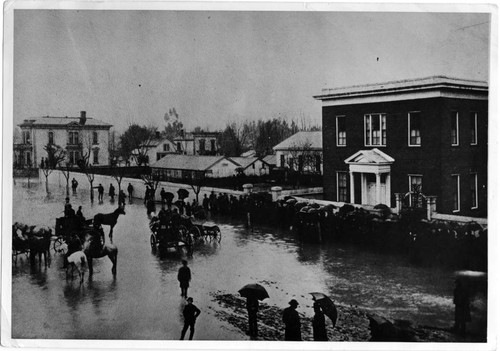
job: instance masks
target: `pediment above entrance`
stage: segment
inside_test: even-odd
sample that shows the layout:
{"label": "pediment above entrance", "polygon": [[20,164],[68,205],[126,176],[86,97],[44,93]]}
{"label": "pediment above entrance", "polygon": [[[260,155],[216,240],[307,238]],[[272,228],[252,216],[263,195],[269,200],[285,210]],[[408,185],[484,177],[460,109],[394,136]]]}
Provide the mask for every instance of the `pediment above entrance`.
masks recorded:
{"label": "pediment above entrance", "polygon": [[344,163],[352,165],[352,164],[373,165],[386,165],[391,164],[395,161],[393,158],[376,148],[368,150],[361,150],[357,152],[345,160]]}

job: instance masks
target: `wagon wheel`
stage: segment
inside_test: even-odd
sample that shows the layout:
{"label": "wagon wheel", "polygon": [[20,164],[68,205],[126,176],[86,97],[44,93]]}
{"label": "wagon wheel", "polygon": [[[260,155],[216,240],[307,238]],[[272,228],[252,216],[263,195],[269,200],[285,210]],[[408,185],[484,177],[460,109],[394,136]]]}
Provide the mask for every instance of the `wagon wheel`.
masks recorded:
{"label": "wagon wheel", "polygon": [[219,227],[217,226],[216,226],[212,229],[214,230],[214,234],[213,236],[214,240],[216,240],[219,244],[221,241],[221,232]]}
{"label": "wagon wheel", "polygon": [[150,239],[151,248],[154,250],[155,248],[156,250],[156,246],[157,242],[154,234],[151,234]]}
{"label": "wagon wheel", "polygon": [[199,241],[203,242],[202,232],[198,226],[194,226],[189,230],[189,234],[191,234],[194,241]]}
{"label": "wagon wheel", "polygon": [[61,253],[65,254],[66,252],[65,246],[62,245],[66,243],[62,237],[58,237],[54,242],[53,244],[53,248],[56,253]]}
{"label": "wagon wheel", "polygon": [[188,234],[188,229],[183,225],[179,225],[177,228],[177,240],[180,241],[184,241],[186,237]]}

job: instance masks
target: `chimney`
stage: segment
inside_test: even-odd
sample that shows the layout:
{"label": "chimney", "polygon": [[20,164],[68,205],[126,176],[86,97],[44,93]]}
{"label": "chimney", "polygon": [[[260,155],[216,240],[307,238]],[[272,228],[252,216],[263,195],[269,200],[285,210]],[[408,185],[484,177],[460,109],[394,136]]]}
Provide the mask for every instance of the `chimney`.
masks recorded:
{"label": "chimney", "polygon": [[85,125],[86,121],[86,111],[81,111],[80,116],[80,120],[79,122],[81,126]]}

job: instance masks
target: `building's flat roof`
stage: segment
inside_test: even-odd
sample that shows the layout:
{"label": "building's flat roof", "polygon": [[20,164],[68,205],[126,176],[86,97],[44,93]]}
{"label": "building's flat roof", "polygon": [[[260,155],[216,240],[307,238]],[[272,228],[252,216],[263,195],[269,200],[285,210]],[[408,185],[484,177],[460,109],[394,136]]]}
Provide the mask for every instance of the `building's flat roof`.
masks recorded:
{"label": "building's flat roof", "polygon": [[159,160],[155,163],[150,166],[153,168],[163,168],[168,169],[187,170],[204,171],[209,169],[215,164],[224,159],[225,159],[233,163],[235,162],[223,156],[209,156],[187,155],[183,155],[169,154]]}
{"label": "building's flat roof", "polygon": [[[24,126],[39,127],[65,127],[71,124],[79,124],[80,120],[80,117],[60,117],[44,116],[42,117],[37,117],[26,119],[18,126],[22,127]],[[86,121],[84,126],[97,127],[107,127],[111,128],[113,126],[107,123],[90,117],[86,117]]]}
{"label": "building's flat roof", "polygon": [[275,150],[301,150],[306,148],[312,150],[322,150],[322,131],[302,131],[297,133],[286,139],[277,145],[272,148]]}
{"label": "building's flat roof", "polygon": [[425,91],[437,89],[452,89],[467,92],[484,93],[488,92],[488,82],[449,77],[445,76],[433,76],[423,78],[391,81],[387,82],[361,85],[356,85],[343,87],[323,89],[320,95],[313,96],[315,99],[324,100],[335,99],[373,95],[388,94],[394,93],[394,94],[411,91],[413,92],[421,90]]}

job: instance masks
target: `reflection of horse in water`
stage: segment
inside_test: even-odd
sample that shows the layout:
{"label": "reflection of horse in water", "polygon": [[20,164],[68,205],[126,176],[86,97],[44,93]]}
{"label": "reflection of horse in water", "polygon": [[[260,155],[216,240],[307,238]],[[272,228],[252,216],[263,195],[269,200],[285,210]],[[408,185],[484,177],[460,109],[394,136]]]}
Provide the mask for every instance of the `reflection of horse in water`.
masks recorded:
{"label": "reflection of horse in water", "polygon": [[94,227],[97,228],[102,225],[108,225],[110,226],[110,230],[109,235],[110,241],[112,244],[112,239],[113,229],[116,224],[117,224],[117,220],[120,214],[126,215],[125,214],[125,212],[124,207],[120,206],[112,213],[104,214],[100,213],[95,215],[93,221]]}
{"label": "reflection of horse in water", "polygon": [[93,231],[85,233],[83,245],[83,250],[87,258],[88,263],[89,275],[93,275],[93,265],[92,260],[95,258],[101,258],[107,256],[111,261],[113,265],[112,270],[113,275],[116,275],[117,256],[118,252],[116,245],[101,242],[101,234],[97,231]]}

